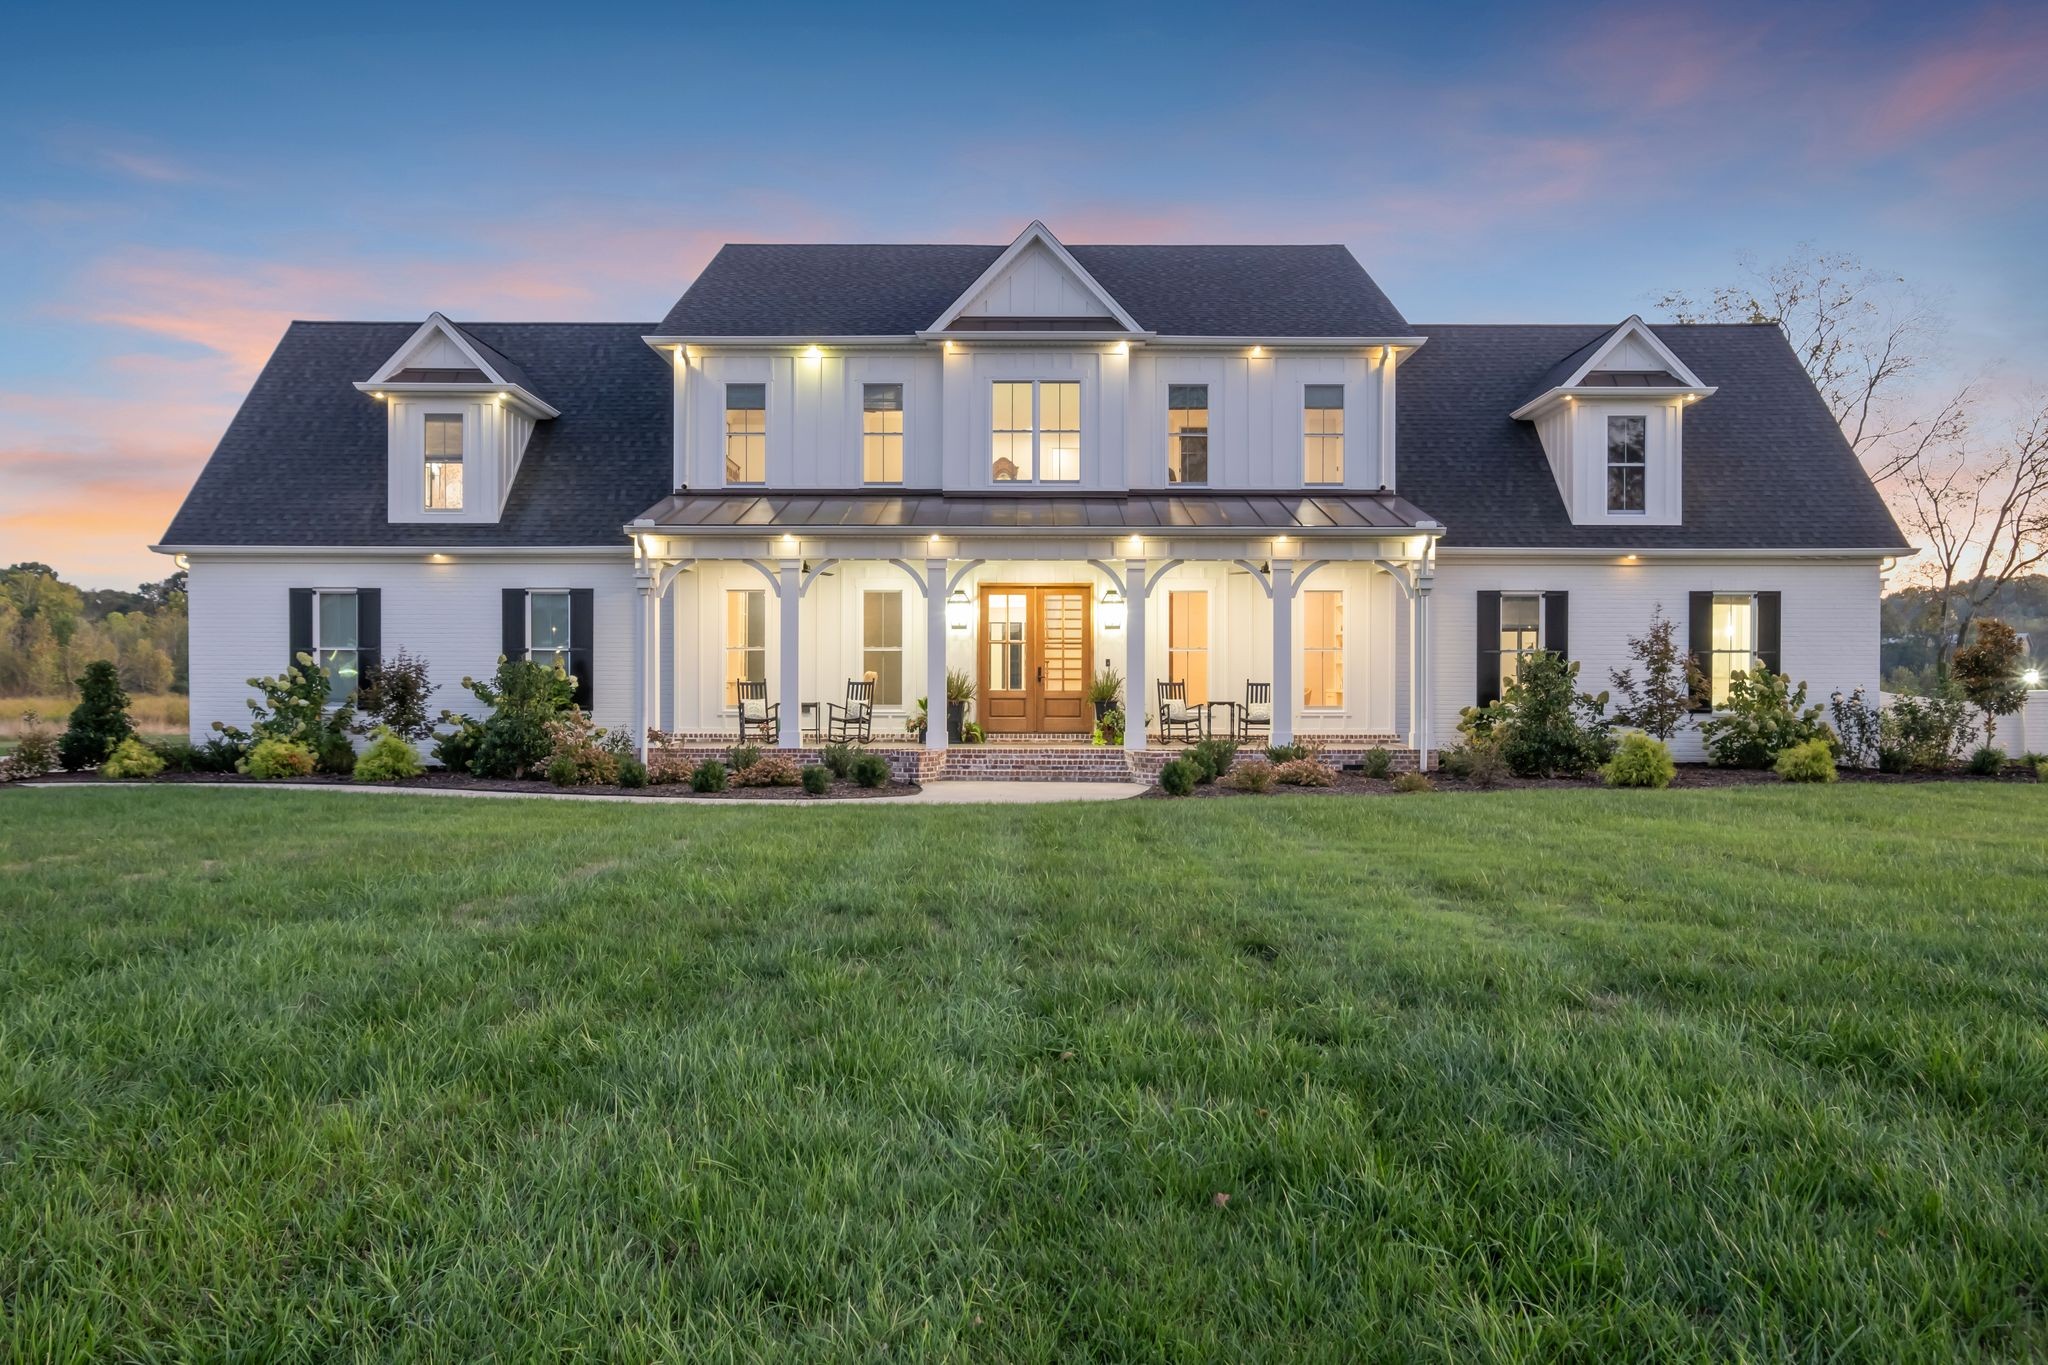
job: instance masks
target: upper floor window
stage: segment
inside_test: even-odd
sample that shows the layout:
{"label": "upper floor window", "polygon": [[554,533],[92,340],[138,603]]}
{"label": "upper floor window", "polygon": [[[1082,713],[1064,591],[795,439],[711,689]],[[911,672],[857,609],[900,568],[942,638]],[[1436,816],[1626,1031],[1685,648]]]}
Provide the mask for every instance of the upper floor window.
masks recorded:
{"label": "upper floor window", "polygon": [[530,590],[527,595],[528,616],[527,659],[547,667],[568,670],[571,644],[571,613],[570,596],[567,591]]}
{"label": "upper floor window", "polygon": [[1749,672],[1757,666],[1758,620],[1755,596],[1750,594],[1716,594],[1712,601],[1708,668],[1711,704],[1716,709],[1725,707],[1729,698],[1733,675],[1738,672]]}
{"label": "upper floor window", "polygon": [[337,705],[349,701],[355,690],[360,670],[359,604],[355,590],[316,590],[314,594],[312,656],[328,677],[328,704]]}
{"label": "upper floor window", "polygon": [[725,478],[728,483],[760,483],[765,481],[765,384],[726,384]]}
{"label": "upper floor window", "polygon": [[464,418],[459,414],[430,413],[424,416],[425,506],[432,510],[460,510],[463,506]]}
{"label": "upper floor window", "polygon": [[1208,463],[1209,420],[1206,385],[1170,385],[1168,396],[1168,479],[1170,483],[1206,484],[1209,478]]}
{"label": "upper floor window", "polygon": [[862,451],[863,482],[875,484],[895,484],[903,481],[903,385],[895,383],[863,384]]}
{"label": "upper floor window", "polygon": [[993,384],[992,431],[992,476],[995,481],[1075,482],[1079,480],[1080,422],[1080,386],[1078,381],[1004,381]]}
{"label": "upper floor window", "polygon": [[1647,418],[1641,415],[1612,416],[1607,417],[1607,508],[1609,512],[1643,512],[1646,507],[1646,438]]}
{"label": "upper floor window", "polygon": [[1334,484],[1343,482],[1344,440],[1344,397],[1342,384],[1311,384],[1304,387],[1304,482],[1311,484]]}

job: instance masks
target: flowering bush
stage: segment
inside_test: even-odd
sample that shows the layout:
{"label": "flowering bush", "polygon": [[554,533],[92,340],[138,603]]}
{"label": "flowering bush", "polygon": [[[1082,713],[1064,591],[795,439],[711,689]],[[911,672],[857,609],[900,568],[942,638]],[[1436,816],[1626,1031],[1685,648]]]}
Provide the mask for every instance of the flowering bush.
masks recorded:
{"label": "flowering bush", "polygon": [[1240,760],[1231,767],[1224,780],[1226,784],[1240,790],[1258,793],[1269,792],[1275,782],[1275,765],[1262,758]]}
{"label": "flowering bush", "polygon": [[733,786],[744,787],[793,786],[801,782],[801,769],[799,764],[791,758],[778,754],[765,754],[746,766],[736,770],[732,775]]}
{"label": "flowering bush", "polygon": [[1789,678],[1763,668],[1732,673],[1728,703],[1699,726],[1710,763],[1719,766],[1756,769],[1769,768],[1781,752],[1815,739],[1828,739],[1832,751],[1832,733],[1821,719],[1822,707],[1807,705],[1807,687],[1803,682],[1794,687]]}
{"label": "flowering bush", "polygon": [[1330,787],[1335,785],[1337,774],[1335,769],[1315,758],[1304,757],[1287,760],[1276,765],[1273,774],[1276,781],[1282,784],[1309,787]]}
{"label": "flowering bush", "polygon": [[559,786],[617,785],[621,760],[630,757],[629,743],[623,732],[615,733],[593,726],[588,716],[579,708],[572,705],[568,710],[544,725],[550,748],[546,775]]}

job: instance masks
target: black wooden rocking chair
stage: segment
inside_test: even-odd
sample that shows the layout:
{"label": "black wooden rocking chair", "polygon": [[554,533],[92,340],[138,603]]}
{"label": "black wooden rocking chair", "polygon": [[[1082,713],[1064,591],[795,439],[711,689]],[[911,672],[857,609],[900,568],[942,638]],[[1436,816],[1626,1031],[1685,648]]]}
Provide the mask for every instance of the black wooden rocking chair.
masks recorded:
{"label": "black wooden rocking chair", "polygon": [[1244,700],[1237,717],[1237,739],[1239,743],[1249,743],[1256,732],[1270,740],[1272,723],[1271,684],[1246,682]]}
{"label": "black wooden rocking chair", "polygon": [[1186,702],[1186,683],[1178,681],[1161,681],[1157,683],[1160,733],[1163,739],[1178,739],[1184,742],[1200,740],[1202,727],[1200,711]]}
{"label": "black wooden rocking chair", "polygon": [[744,744],[752,738],[776,742],[779,738],[779,703],[770,703],[767,699],[767,685],[765,681],[740,681],[735,682],[740,742]]}
{"label": "black wooden rocking chair", "polygon": [[847,681],[845,704],[827,703],[827,738],[834,743],[856,742],[866,743],[871,741],[875,683],[871,681]]}

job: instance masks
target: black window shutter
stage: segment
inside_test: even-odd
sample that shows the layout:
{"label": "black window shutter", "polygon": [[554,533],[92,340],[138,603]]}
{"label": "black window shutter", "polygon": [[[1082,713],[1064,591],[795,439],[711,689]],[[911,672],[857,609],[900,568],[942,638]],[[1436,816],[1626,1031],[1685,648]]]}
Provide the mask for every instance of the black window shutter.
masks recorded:
{"label": "black window shutter", "polygon": [[1757,654],[1762,667],[1774,674],[1782,673],[1781,658],[1781,593],[1776,591],[1756,593]]}
{"label": "black window shutter", "polygon": [[501,653],[509,660],[523,659],[526,655],[527,613],[526,589],[508,589],[502,591],[502,612]]}
{"label": "black window shutter", "polygon": [[313,589],[293,588],[289,590],[288,634],[289,640],[287,668],[298,666],[300,654],[311,654],[313,633],[312,623]]}
{"label": "black window shutter", "polygon": [[1688,594],[1688,648],[1701,674],[1701,679],[1693,699],[1693,710],[1703,712],[1711,709],[1711,683],[1712,615],[1713,593],[1695,591]]}
{"label": "black window shutter", "polygon": [[1479,591],[1477,597],[1477,706],[1486,706],[1498,701],[1500,696],[1500,591]]}
{"label": "black window shutter", "polygon": [[356,588],[357,613],[359,688],[373,684],[381,666],[381,590],[372,588]]}
{"label": "black window shutter", "polygon": [[570,592],[570,671],[576,682],[575,703],[587,713],[592,707],[593,688],[594,590],[573,588]]}
{"label": "black window shutter", "polygon": [[1550,591],[1543,594],[1544,649],[1568,660],[1571,656],[1569,644],[1568,593],[1564,591]]}

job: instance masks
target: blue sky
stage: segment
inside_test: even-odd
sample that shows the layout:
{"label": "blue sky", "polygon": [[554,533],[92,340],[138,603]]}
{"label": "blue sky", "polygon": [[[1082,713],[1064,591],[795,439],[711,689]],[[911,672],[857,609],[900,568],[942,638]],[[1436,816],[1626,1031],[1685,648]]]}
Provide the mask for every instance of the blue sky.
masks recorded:
{"label": "blue sky", "polygon": [[1905,277],[1948,317],[1947,346],[1927,385],[1969,375],[2016,396],[2048,379],[2048,264],[2040,250],[2048,157],[2048,15],[2038,6],[1678,6],[1404,6],[943,9],[501,7],[464,16],[324,7],[318,12],[32,7],[9,24],[14,60],[0,98],[0,562],[39,557],[87,583],[126,583],[164,571],[142,548],[158,534],[286,321],[294,317],[656,319],[722,240],[1007,240],[1033,216],[1070,241],[1341,241],[1351,247],[1413,321],[1610,320],[1733,277],[1744,254],[1770,262],[1809,242]]}

